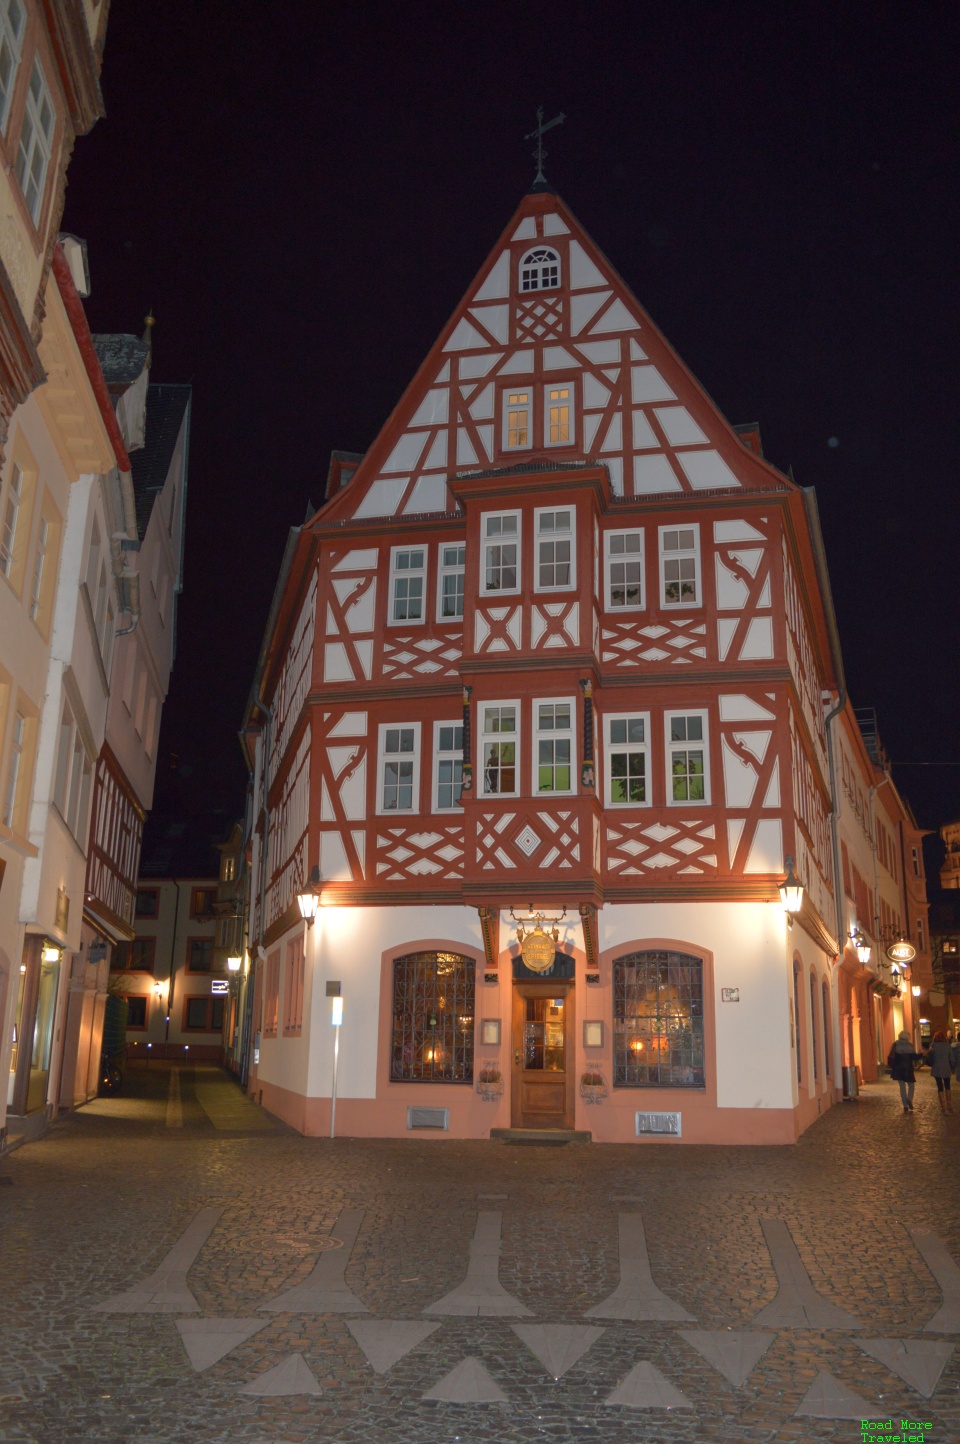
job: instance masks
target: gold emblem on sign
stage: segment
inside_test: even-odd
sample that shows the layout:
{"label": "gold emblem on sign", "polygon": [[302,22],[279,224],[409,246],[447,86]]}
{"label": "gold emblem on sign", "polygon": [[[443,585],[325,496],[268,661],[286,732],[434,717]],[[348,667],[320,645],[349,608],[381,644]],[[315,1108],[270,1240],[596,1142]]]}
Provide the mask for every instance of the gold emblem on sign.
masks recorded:
{"label": "gold emblem on sign", "polygon": [[531,931],[525,930],[522,924],[518,925],[517,938],[525,966],[532,972],[541,973],[548,971],[553,965],[559,939],[559,931],[555,926],[549,934],[543,928],[541,914],[535,917],[535,928]]}

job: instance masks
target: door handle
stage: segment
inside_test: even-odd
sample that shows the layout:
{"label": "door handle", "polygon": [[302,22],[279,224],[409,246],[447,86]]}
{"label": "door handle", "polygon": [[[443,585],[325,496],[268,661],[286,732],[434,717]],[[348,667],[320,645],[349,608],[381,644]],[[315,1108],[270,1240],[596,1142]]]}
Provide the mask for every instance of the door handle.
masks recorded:
{"label": "door handle", "polygon": [[521,1061],[521,1053],[518,1048],[515,1052],[515,1065],[520,1067]]}

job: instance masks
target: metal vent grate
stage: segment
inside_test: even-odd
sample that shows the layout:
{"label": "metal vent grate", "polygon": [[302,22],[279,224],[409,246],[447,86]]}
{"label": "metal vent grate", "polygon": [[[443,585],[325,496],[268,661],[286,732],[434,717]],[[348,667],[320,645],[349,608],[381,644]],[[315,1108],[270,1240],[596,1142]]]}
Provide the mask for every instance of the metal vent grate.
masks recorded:
{"label": "metal vent grate", "polygon": [[635,1115],[635,1128],[636,1136],[652,1134],[658,1134],[681,1137],[681,1113],[658,1113],[637,1111]]}
{"label": "metal vent grate", "polygon": [[407,1129],[439,1129],[448,1132],[449,1124],[449,1109],[411,1106],[407,1108]]}

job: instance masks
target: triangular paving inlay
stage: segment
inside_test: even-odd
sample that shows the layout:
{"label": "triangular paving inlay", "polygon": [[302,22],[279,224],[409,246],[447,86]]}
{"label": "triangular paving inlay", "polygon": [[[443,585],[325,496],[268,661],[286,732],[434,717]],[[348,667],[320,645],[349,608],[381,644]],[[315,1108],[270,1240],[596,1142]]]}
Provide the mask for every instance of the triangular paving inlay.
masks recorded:
{"label": "triangular paving inlay", "polygon": [[282,1397],[296,1395],[320,1395],[324,1392],[300,1352],[291,1355],[281,1363],[242,1387],[239,1393],[265,1397]]}
{"label": "triangular paving inlay", "polygon": [[554,1379],[558,1379],[584,1355],[604,1332],[603,1328],[584,1325],[540,1324],[519,1324],[512,1326],[513,1330]]}
{"label": "triangular paving inlay", "polygon": [[648,1362],[642,1360],[629,1372],[618,1387],[603,1401],[605,1405],[623,1405],[629,1407],[649,1409],[693,1409],[693,1405],[685,1395],[671,1384],[657,1368]]}
{"label": "triangular paving inlay", "polygon": [[266,1327],[269,1321],[256,1318],[191,1318],[176,1320],[177,1328],[191,1364],[197,1372],[201,1372],[225,1356],[257,1332]]}
{"label": "triangular paving inlay", "polygon": [[775,1338],[773,1333],[729,1330],[703,1331],[691,1331],[681,1330],[681,1336],[735,1387],[741,1387]]}
{"label": "triangular paving inlay", "polygon": [[347,1326],[370,1364],[378,1374],[384,1374],[396,1363],[415,1348],[440,1327],[440,1322],[430,1323],[415,1321],[357,1320],[348,1322]]}
{"label": "triangular paving inlay", "polygon": [[470,1356],[459,1363],[430,1390],[422,1395],[422,1399],[433,1399],[454,1403],[484,1403],[507,1402],[506,1396],[495,1382],[479,1358]]}
{"label": "triangular paving inlay", "polygon": [[931,1397],[956,1346],[946,1341],[889,1339],[877,1338],[857,1341],[862,1349],[926,1398]]}
{"label": "triangular paving inlay", "polygon": [[878,1405],[870,1404],[827,1371],[821,1371],[809,1389],[795,1412],[795,1417],[809,1417],[829,1419],[873,1419],[885,1417]]}

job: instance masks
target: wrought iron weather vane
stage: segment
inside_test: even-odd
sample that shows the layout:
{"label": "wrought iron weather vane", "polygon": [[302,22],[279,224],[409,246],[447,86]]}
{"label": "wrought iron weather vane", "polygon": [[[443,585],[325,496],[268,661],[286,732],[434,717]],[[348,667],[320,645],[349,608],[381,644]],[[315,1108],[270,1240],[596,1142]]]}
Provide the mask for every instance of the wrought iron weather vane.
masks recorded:
{"label": "wrought iron weather vane", "polygon": [[536,139],[537,143],[533,156],[537,163],[537,172],[533,185],[533,189],[547,187],[547,182],[543,170],[543,162],[547,153],[543,146],[543,136],[547,131],[560,124],[566,119],[565,113],[561,112],[551,120],[543,123],[543,108],[539,107],[537,113],[538,123],[536,128],[525,136],[525,140]]}

